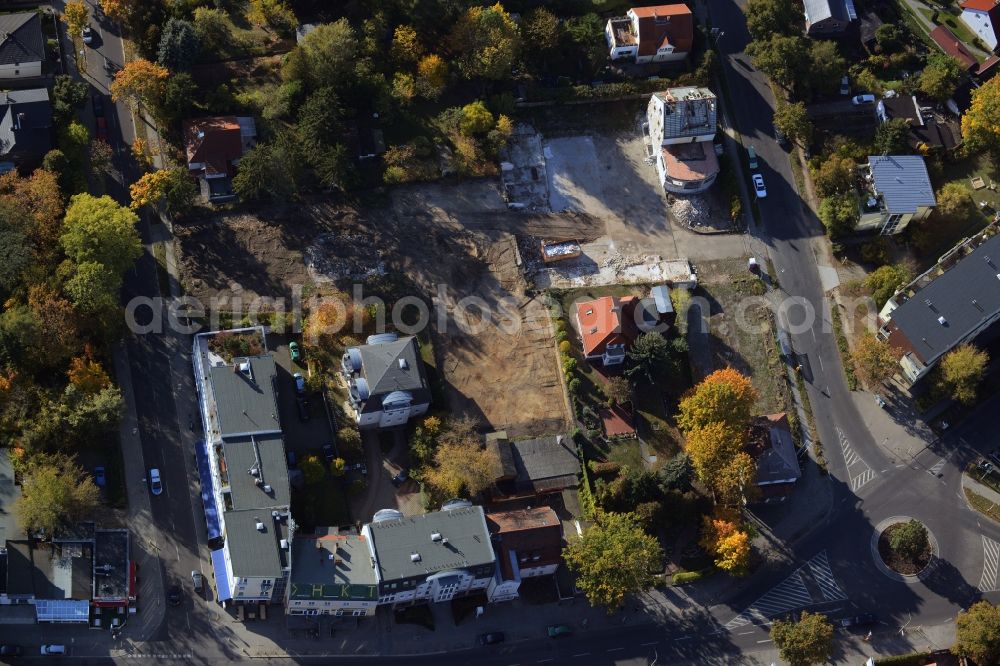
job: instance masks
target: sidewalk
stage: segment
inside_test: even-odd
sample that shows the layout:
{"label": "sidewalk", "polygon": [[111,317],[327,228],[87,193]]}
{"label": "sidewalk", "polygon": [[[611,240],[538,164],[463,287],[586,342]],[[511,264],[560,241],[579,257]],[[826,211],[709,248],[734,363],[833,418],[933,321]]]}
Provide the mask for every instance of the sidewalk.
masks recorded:
{"label": "sidewalk", "polygon": [[1000,493],[974,479],[964,473],[962,475],[962,487],[967,489],[981,496],[995,505],[1000,507]]}

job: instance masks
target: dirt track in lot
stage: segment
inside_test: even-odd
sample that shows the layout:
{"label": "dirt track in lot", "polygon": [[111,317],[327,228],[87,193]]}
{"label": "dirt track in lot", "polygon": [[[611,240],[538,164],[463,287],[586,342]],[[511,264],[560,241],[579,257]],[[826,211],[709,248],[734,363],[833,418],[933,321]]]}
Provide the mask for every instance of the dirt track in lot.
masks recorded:
{"label": "dirt track in lot", "polygon": [[[435,299],[432,321],[437,362],[446,384],[451,411],[479,418],[484,428],[505,429],[513,436],[539,435],[564,431],[569,423],[548,310],[539,298],[527,294],[513,233],[552,238],[596,238],[604,232],[602,221],[580,215],[526,215],[507,211],[493,182],[479,181],[457,185],[420,185],[393,189],[386,207],[361,210],[322,203],[267,209],[251,214],[226,215],[177,228],[184,285],[187,293],[203,301],[241,293],[245,304],[255,295],[290,298],[294,284],[311,285],[325,276],[305,266],[308,258],[319,269],[333,267],[342,274],[361,274],[379,267],[390,273],[401,272],[419,288],[419,296]],[[328,239],[322,246],[313,242],[320,236]],[[480,315],[484,309],[490,313],[489,322]]]}

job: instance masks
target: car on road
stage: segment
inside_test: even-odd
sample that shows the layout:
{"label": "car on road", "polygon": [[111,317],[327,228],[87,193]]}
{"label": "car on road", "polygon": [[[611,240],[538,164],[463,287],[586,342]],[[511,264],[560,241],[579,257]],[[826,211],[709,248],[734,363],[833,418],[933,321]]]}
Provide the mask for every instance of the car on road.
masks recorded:
{"label": "car on road", "polygon": [[309,412],[309,404],[307,400],[299,396],[296,400],[296,405],[299,419],[304,422],[308,422],[310,417]]}
{"label": "car on road", "polygon": [[295,383],[296,393],[299,395],[304,395],[306,392],[306,385],[305,380],[301,373],[294,373],[293,378]]}
{"label": "car on road", "polygon": [[296,467],[297,461],[297,457],[295,451],[288,451],[286,455],[287,459],[287,465],[290,469]]}
{"label": "car on road", "polygon": [[334,448],[332,443],[327,443],[322,446],[322,450],[324,458],[330,464],[336,457]]}
{"label": "car on road", "polygon": [[98,466],[94,468],[94,481],[96,485],[100,488],[105,487],[106,483],[106,475],[104,466]]}
{"label": "car on road", "polygon": [[4,644],[0,646],[0,656],[18,657],[23,655],[23,649],[20,645],[12,644]]}
{"label": "car on road", "polygon": [[397,474],[392,477],[391,481],[394,486],[399,487],[409,479],[409,470],[405,468],[400,470]]}
{"label": "car on road", "polygon": [[176,606],[180,605],[182,598],[182,588],[178,585],[174,585],[169,588],[167,596],[168,603],[172,606]]}
{"label": "car on road", "polygon": [[840,91],[840,95],[846,96],[850,94],[849,76],[845,75],[841,78]]}
{"label": "car on road", "polygon": [[44,656],[45,655],[62,655],[66,654],[66,648],[64,645],[54,644],[50,644],[48,645],[42,645],[40,649],[40,654]]}
{"label": "car on road", "polygon": [[102,116],[95,119],[96,125],[96,138],[106,142],[108,142],[108,128],[107,119]]}
{"label": "car on road", "polygon": [[197,570],[191,570],[191,576],[194,590],[199,593],[203,592],[204,586],[204,581],[203,576],[201,572]]}
{"label": "car on road", "polygon": [[759,168],[759,163],[755,148],[754,148],[753,144],[747,148],[748,162],[750,169],[755,170]]}
{"label": "car on road", "polygon": [[851,98],[852,104],[858,106],[866,104],[873,104],[875,101],[875,96],[872,94],[867,94],[863,94],[857,95]]}
{"label": "car on road", "polygon": [[776,126],[778,125],[773,125],[775,139],[780,146],[784,148],[787,148],[789,144],[787,138],[781,130]]}
{"label": "car on road", "polygon": [[299,346],[297,342],[293,341],[288,344],[289,351],[291,362],[298,362],[301,358],[301,354]]}
{"label": "car on road", "polygon": [[84,26],[82,29],[82,37],[83,43],[87,45],[91,45],[93,41],[93,29],[89,26]]}
{"label": "car on road", "polygon": [[159,495],[163,493],[163,488],[159,469],[155,468],[151,468],[149,473],[150,483],[150,489],[153,495]]}
{"label": "car on road", "polygon": [[500,632],[490,632],[479,635],[479,641],[480,645],[485,646],[503,643],[505,639],[504,633]]}
{"label": "car on road", "polygon": [[563,637],[572,635],[573,631],[572,628],[566,625],[549,625],[547,628],[547,633],[549,637],[554,638]]}
{"label": "car on road", "polygon": [[877,623],[878,621],[877,617],[873,614],[869,613],[864,613],[859,615],[843,618],[839,622],[840,626],[844,628],[869,626]]}
{"label": "car on road", "polygon": [[96,94],[92,96],[92,107],[95,117],[100,117],[104,115],[104,104],[103,97]]}
{"label": "car on road", "polygon": [[760,173],[756,173],[752,175],[752,181],[754,186],[755,194],[758,199],[766,198],[767,194],[763,177]]}

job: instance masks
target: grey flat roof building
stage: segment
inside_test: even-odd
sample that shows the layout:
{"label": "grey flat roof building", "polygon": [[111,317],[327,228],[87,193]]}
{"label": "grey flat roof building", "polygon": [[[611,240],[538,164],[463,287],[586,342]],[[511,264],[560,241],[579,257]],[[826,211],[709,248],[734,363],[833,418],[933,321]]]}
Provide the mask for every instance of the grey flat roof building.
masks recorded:
{"label": "grey flat roof building", "polygon": [[494,562],[494,555],[483,509],[479,506],[470,506],[409,517],[380,520],[368,525],[376,558],[380,582],[424,576],[442,571],[472,568]]}
{"label": "grey flat roof building", "polygon": [[960,344],[969,341],[1000,314],[1000,234],[989,239],[942,274],[929,282],[891,312],[888,325],[890,343],[908,348],[928,366],[936,362],[941,356]]}
{"label": "grey flat roof building", "polygon": [[[226,536],[233,574],[239,577],[265,577],[280,578],[288,564],[287,550],[280,547],[280,541],[288,539],[287,518],[274,518],[269,509],[247,509],[225,513]],[[262,524],[263,530],[257,528],[258,523]]]}
{"label": "grey flat roof building", "polygon": [[119,600],[127,598],[128,594],[129,572],[129,535],[127,530],[121,529],[108,530],[98,529],[95,533],[94,566],[94,587],[93,598],[98,599]]}
{"label": "grey flat roof building", "polygon": [[317,528],[314,535],[295,536],[292,545],[292,557],[293,567],[289,583],[289,600],[300,600],[376,601],[379,597],[376,574],[372,564],[366,537],[355,534],[338,534],[336,528]]}
{"label": "grey flat roof building", "polygon": [[[210,368],[211,385],[215,400],[222,437],[237,437],[252,434],[281,433],[275,392],[276,369],[274,359],[269,355],[235,359],[233,365],[214,366]],[[250,373],[243,370],[248,364]]]}
{"label": "grey flat roof building", "polygon": [[899,155],[890,156],[868,156],[874,189],[882,196],[886,208],[889,214],[897,214],[916,213],[920,208],[936,206],[936,201],[923,156]]}
{"label": "grey flat roof building", "polygon": [[[226,440],[223,445],[226,468],[234,510],[259,508],[286,507],[290,504],[290,490],[284,445],[280,435],[253,437]],[[265,488],[270,486],[270,492]]]}

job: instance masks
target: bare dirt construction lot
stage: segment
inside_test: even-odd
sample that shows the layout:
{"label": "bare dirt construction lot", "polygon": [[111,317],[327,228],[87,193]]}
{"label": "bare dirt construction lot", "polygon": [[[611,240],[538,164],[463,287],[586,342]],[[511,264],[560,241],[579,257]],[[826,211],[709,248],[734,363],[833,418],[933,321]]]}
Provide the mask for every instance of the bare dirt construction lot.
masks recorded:
{"label": "bare dirt construction lot", "polygon": [[516,236],[596,238],[605,231],[600,221],[574,213],[538,215],[508,212],[494,183],[479,181],[457,185],[425,185],[394,188],[383,207],[359,209],[318,203],[221,216],[176,229],[186,293],[203,301],[241,294],[244,304],[254,295],[290,298],[295,284],[305,285],[307,295],[318,282],[336,280],[343,290],[345,278],[383,273],[404,275],[416,287],[414,296],[434,300],[431,321],[437,365],[444,380],[451,411],[476,417],[486,428],[505,429],[514,437],[564,431],[569,423],[549,314],[541,298],[529,291],[521,268]]}

